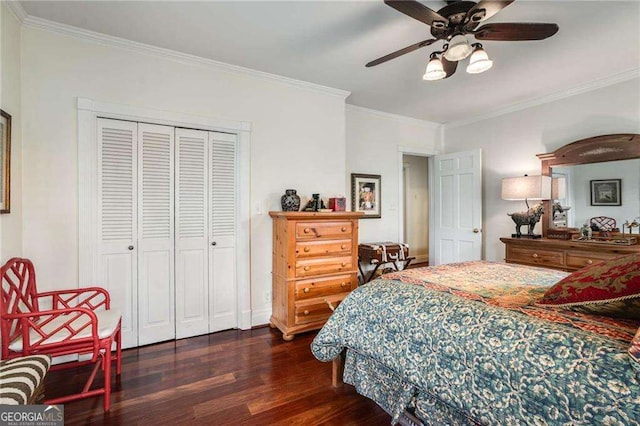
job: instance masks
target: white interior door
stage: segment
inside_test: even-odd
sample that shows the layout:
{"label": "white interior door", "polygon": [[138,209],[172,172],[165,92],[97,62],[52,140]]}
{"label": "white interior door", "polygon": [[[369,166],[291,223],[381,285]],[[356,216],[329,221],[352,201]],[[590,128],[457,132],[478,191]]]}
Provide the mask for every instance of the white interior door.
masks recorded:
{"label": "white interior door", "polygon": [[176,224],[176,338],[182,338],[209,333],[209,271],[208,192],[208,183],[209,178],[208,167],[209,149],[208,132],[189,129],[176,129]]}
{"label": "white interior door", "polygon": [[122,343],[124,348],[138,345],[137,289],[137,172],[137,123],[117,120],[98,119],[97,127],[98,135],[98,233],[99,237],[98,284],[109,291],[111,299],[111,308],[120,310],[122,314]]}
{"label": "white interior door", "polygon": [[174,127],[138,123],[138,130],[138,298],[139,331],[138,344],[143,345],[175,338],[174,267]]}
{"label": "white interior door", "polygon": [[471,151],[435,156],[434,163],[432,194],[432,207],[434,211],[434,265],[481,259],[482,243],[481,227],[482,223],[481,164],[481,150]]}
{"label": "white interior door", "polygon": [[209,332],[238,327],[236,267],[236,208],[237,136],[232,134],[209,132],[209,179],[210,185],[209,189],[210,219],[209,230],[210,234],[209,255]]}

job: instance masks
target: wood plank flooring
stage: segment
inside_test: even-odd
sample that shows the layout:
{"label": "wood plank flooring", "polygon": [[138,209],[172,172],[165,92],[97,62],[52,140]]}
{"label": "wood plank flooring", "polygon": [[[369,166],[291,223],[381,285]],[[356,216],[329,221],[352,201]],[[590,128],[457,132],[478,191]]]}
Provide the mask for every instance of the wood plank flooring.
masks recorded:
{"label": "wood plank flooring", "polygon": [[[298,425],[332,424],[337,425],[390,425],[390,417],[372,401],[357,394],[353,387],[346,385],[338,389],[331,387],[331,363],[318,362],[311,353],[310,344],[316,332],[299,335],[291,342],[283,342],[280,332],[265,327],[246,331],[232,330],[198,337],[162,343],[123,351],[122,375],[112,392],[112,407],[109,413],[103,413],[101,397],[81,400],[65,404],[65,424],[148,425],[234,425],[238,424],[267,425],[277,424]],[[48,373],[45,383],[45,395],[49,398],[80,390],[91,370],[88,366]]]}

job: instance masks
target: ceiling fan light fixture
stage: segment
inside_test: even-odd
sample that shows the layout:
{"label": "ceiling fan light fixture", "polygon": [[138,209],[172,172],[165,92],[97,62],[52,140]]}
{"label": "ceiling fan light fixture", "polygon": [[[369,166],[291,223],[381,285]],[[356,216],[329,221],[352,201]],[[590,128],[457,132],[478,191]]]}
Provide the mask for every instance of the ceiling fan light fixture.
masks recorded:
{"label": "ceiling fan light fixture", "polygon": [[444,55],[445,58],[450,61],[459,61],[465,58],[471,54],[472,49],[468,42],[467,38],[463,35],[457,34],[459,35],[454,36],[448,44],[450,45]]}
{"label": "ceiling fan light fixture", "polygon": [[425,73],[423,76],[423,80],[432,81],[438,80],[442,79],[446,77],[446,73],[444,70],[443,65],[441,61],[437,56],[433,56],[428,63],[426,69]]}
{"label": "ceiling fan light fixture", "polygon": [[469,65],[467,66],[466,71],[471,74],[477,74],[486,71],[492,67],[493,61],[489,59],[487,54],[480,44],[477,44],[471,56]]}

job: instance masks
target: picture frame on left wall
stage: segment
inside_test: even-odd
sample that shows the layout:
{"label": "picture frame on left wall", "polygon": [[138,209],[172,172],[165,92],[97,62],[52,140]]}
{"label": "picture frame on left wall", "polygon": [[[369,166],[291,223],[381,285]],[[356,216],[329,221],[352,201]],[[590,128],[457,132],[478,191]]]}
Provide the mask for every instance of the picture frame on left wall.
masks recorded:
{"label": "picture frame on left wall", "polygon": [[6,214],[10,213],[10,190],[11,142],[11,115],[0,109],[0,214]]}
{"label": "picture frame on left wall", "polygon": [[357,212],[363,212],[364,216],[360,219],[381,218],[381,175],[363,174],[351,173],[351,189],[352,211]]}

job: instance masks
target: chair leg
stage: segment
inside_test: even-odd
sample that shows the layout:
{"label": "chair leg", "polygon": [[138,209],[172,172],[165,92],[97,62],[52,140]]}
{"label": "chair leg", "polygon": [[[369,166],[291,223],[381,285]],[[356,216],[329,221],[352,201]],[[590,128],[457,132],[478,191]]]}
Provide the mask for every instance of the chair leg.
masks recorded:
{"label": "chair leg", "polygon": [[116,375],[119,376],[121,375],[122,353],[121,349],[122,343],[121,344],[122,336],[122,332],[120,327],[116,335],[116,357],[117,355],[116,364]]}
{"label": "chair leg", "polygon": [[104,360],[103,364],[104,370],[104,411],[108,412],[110,408],[111,380],[111,345],[109,345],[105,351],[104,356]]}

